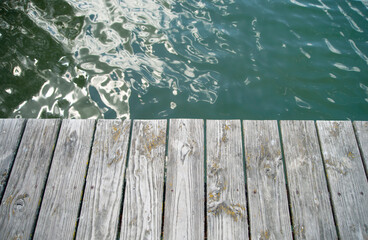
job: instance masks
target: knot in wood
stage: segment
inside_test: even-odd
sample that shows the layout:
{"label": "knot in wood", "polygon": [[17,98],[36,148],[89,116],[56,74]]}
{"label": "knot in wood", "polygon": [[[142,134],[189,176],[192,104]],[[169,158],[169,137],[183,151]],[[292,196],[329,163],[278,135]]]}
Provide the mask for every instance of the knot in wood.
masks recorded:
{"label": "knot in wood", "polygon": [[11,239],[14,240],[23,240],[24,238],[24,233],[22,232],[17,232],[16,235]]}
{"label": "knot in wood", "polygon": [[72,144],[76,142],[78,135],[76,131],[73,131],[67,139],[70,144]]}
{"label": "knot in wood", "polygon": [[13,211],[16,212],[24,212],[25,210],[26,202],[25,200],[28,196],[28,194],[24,194],[24,195],[19,196],[15,202],[14,201],[13,207]]}
{"label": "knot in wood", "polygon": [[181,148],[181,161],[184,162],[184,161],[187,157],[192,151],[193,150],[193,146],[187,143],[185,143]]}

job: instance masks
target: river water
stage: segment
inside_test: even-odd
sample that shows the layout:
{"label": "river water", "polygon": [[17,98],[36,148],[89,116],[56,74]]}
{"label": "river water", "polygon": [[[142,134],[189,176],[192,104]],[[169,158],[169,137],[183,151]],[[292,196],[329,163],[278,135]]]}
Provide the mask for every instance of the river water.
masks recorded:
{"label": "river water", "polygon": [[337,119],[368,120],[368,0],[360,0],[168,0],[6,0],[0,2],[0,117],[46,118],[51,117],[74,118],[167,118],[181,117],[200,118],[281,119]]}

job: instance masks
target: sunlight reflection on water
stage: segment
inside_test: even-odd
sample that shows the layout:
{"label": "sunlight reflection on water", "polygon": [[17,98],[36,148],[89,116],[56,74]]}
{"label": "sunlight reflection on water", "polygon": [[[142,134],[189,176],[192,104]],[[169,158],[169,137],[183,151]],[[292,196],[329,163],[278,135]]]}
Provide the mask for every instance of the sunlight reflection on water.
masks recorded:
{"label": "sunlight reflection on water", "polygon": [[[359,113],[368,99],[367,83],[363,77],[367,75],[368,53],[367,41],[363,36],[368,31],[367,1],[337,3],[325,0],[252,1],[220,0],[207,1],[203,0],[176,1],[170,0],[49,0],[5,1],[0,7],[0,38],[8,47],[1,50],[0,67],[4,77],[0,94],[1,116],[12,117],[119,118],[129,118],[133,116],[154,117],[199,116],[204,118],[216,116],[216,112],[222,116],[265,118],[296,118],[308,116],[315,118],[346,118],[366,115]],[[278,13],[282,8],[288,8],[287,13]],[[187,110],[201,106],[191,114]],[[349,104],[356,107],[353,113]],[[345,86],[348,79],[352,85]],[[330,113],[324,109],[331,109]]]}
{"label": "sunlight reflection on water", "polygon": [[[27,16],[40,27],[46,31],[68,51],[73,54],[73,66],[69,66],[70,62],[67,58],[62,58],[58,61],[69,69],[60,77],[65,81],[63,87],[58,86],[61,80],[55,82],[47,81],[43,85],[39,94],[30,101],[18,108],[16,112],[22,112],[22,108],[36,108],[36,102],[41,105],[50,105],[41,101],[47,98],[49,102],[54,102],[58,99],[66,100],[70,106],[67,117],[83,118],[96,117],[110,111],[118,118],[129,118],[129,99],[132,89],[137,91],[139,95],[146,94],[151,85],[171,89],[173,93],[177,93],[179,87],[179,92],[188,91],[187,101],[203,101],[214,103],[217,97],[218,72],[214,71],[203,71],[191,66],[191,62],[217,64],[216,53],[211,50],[202,35],[209,35],[213,30],[218,37],[214,42],[219,43],[224,51],[231,52],[230,46],[225,46],[224,29],[219,30],[211,28],[210,15],[204,10],[204,2],[194,2],[186,7],[199,9],[194,11],[183,7],[182,12],[172,11],[171,2],[148,0],[131,1],[85,0],[81,1],[67,1],[74,9],[74,16],[49,16],[35,4],[30,2],[26,10]],[[69,33],[75,31],[83,25],[78,35],[74,39],[60,31],[67,28],[70,22],[80,16],[84,17],[84,23],[75,23]],[[86,88],[72,90],[66,86],[73,83],[73,78],[85,78],[87,83]],[[59,90],[51,92],[46,96],[42,94],[45,88]],[[61,113],[53,106],[48,106],[46,111]],[[171,56],[180,54],[181,61],[173,60]],[[84,105],[88,105],[88,112],[81,112]],[[201,34],[196,26],[201,25]],[[91,110],[91,104],[97,108]],[[158,51],[161,56],[155,56]]]}

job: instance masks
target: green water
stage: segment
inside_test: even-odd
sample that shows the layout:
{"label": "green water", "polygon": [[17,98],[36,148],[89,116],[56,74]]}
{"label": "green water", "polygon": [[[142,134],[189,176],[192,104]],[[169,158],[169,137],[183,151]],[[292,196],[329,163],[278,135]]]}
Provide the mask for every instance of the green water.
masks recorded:
{"label": "green water", "polygon": [[0,117],[45,118],[49,117],[80,118],[164,118],[186,117],[207,118],[275,119],[337,119],[368,120],[368,1],[304,0],[174,0],[9,0],[0,2]]}

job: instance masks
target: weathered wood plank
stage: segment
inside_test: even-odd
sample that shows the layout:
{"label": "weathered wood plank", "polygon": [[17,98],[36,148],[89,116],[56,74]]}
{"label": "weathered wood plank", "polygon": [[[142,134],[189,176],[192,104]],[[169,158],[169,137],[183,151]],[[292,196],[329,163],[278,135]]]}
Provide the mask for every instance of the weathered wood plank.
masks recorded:
{"label": "weathered wood plank", "polygon": [[366,173],[367,175],[368,173],[368,121],[354,121],[354,126],[356,133],[356,134],[358,141],[359,146],[361,150],[362,156],[364,162]]}
{"label": "weathered wood plank", "polygon": [[34,236],[34,239],[72,239],[74,235],[75,231],[80,203],[85,177],[86,169],[88,162],[95,125],[95,120],[63,120],[60,131],[47,183]]}
{"label": "weathered wood plank", "polygon": [[25,120],[23,119],[0,119],[0,201],[1,201],[3,194],[5,190],[5,185],[7,181],[13,161],[14,160],[24,126]]}
{"label": "weathered wood plank", "polygon": [[207,216],[208,228],[207,233],[208,239],[248,239],[248,222],[246,206],[245,181],[244,174],[241,127],[241,120],[207,120],[206,136],[207,152]]}
{"label": "weathered wood plank", "polygon": [[34,120],[28,120],[18,151],[2,202],[0,208],[0,239],[30,239],[35,224],[42,192],[44,188],[55,144],[60,123],[59,120]]}
{"label": "weathered wood plank", "polygon": [[78,226],[77,239],[95,240],[106,239],[116,239],[118,231],[119,217],[121,204],[127,152],[130,132],[130,121],[112,120],[98,120],[88,172],[81,213]]}
{"label": "weathered wood plank", "polygon": [[325,165],[333,203],[339,234],[342,239],[368,239],[368,184],[358,147],[354,134],[352,123],[349,121],[317,121],[318,132],[320,139],[321,147]]}
{"label": "weathered wood plank", "polygon": [[166,130],[167,120],[138,120],[133,122],[133,127],[130,152],[126,180],[126,186],[120,239],[160,239],[161,230],[163,199],[164,171],[165,152],[166,140]]}
{"label": "weathered wood plank", "polygon": [[204,185],[204,124],[203,120],[187,119],[170,119],[170,125],[168,151],[167,174],[165,204],[164,239],[170,239],[174,240],[179,239],[204,239],[204,206],[205,202]]}
{"label": "weathered wood plank", "polygon": [[292,213],[294,235],[296,239],[337,239],[337,235],[330,200],[319,143],[316,129],[313,121],[281,121],[281,129],[287,175],[289,190],[290,202]]}
{"label": "weathered wood plank", "polygon": [[283,166],[278,128],[277,121],[244,121],[244,144],[245,148],[248,194],[249,204],[250,226],[251,239],[292,239],[291,228],[286,187]]}

